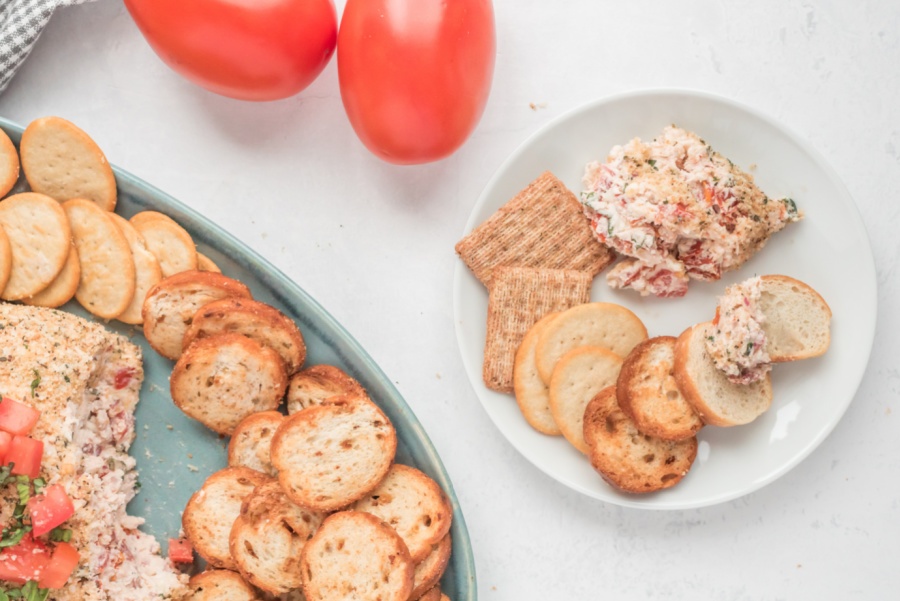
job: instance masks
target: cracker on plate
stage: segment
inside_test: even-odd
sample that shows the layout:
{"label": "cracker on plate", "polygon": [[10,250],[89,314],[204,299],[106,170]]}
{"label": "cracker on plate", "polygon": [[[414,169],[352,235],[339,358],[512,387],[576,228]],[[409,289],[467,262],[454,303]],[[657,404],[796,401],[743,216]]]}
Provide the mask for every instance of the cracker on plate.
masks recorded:
{"label": "cracker on plate", "polygon": [[554,369],[558,360],[569,351],[582,346],[596,346],[605,348],[622,357],[626,357],[634,346],[647,338],[647,329],[640,319],[631,311],[625,307],[612,303],[595,302],[577,306],[567,310],[545,327],[539,335],[535,350],[535,361],[538,372],[543,380],[549,384]]}
{"label": "cracker on plate", "polygon": [[587,272],[579,271],[503,266],[495,271],[489,295],[488,316],[483,369],[483,378],[489,388],[503,392],[512,392],[514,388],[513,377],[515,354],[526,333],[541,317],[551,312],[562,311],[574,306],[588,302],[593,275]]}
{"label": "cracker on plate", "polygon": [[559,312],[553,312],[545,315],[528,330],[516,352],[513,375],[515,397],[523,416],[532,427],[541,433],[554,436],[561,435],[561,431],[556,423],[549,406],[549,388],[539,375],[535,361],[535,348],[540,334],[550,321],[557,316]]}
{"label": "cracker on plate", "polygon": [[647,493],[672,487],[682,479],[690,469],[697,455],[698,443],[696,436],[678,441],[669,441],[642,434],[628,416],[619,406],[615,387],[611,386],[602,390],[591,399],[584,411],[582,433],[592,467],[612,486],[629,493]]}
{"label": "cracker on plate", "polygon": [[502,265],[511,265],[584,271],[594,276],[613,261],[614,254],[593,237],[588,221],[584,216],[580,202],[570,190],[550,172],[545,172],[499,209],[489,218],[456,244],[456,252],[480,281],[490,288],[495,268]]}
{"label": "cracker on plate", "polygon": [[585,408],[594,396],[602,390],[615,384],[622,364],[622,357],[607,349],[595,346],[582,346],[568,352],[557,363],[548,386],[551,412],[564,437],[577,449],[584,454],[588,454],[588,447],[585,442],[583,432],[583,423]]}

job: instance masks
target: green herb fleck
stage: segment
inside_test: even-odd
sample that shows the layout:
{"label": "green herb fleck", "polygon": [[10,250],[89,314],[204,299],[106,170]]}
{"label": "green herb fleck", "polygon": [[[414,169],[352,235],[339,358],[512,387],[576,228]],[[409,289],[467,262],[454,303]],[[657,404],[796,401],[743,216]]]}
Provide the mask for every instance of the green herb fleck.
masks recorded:
{"label": "green herb fleck", "polygon": [[31,526],[26,526],[22,525],[15,528],[5,528],[2,532],[2,540],[0,540],[0,548],[10,547],[20,543],[25,534],[31,531]]}
{"label": "green herb fleck", "polygon": [[790,198],[786,198],[781,200],[787,208],[788,216],[792,217],[796,217],[798,214],[798,208],[794,200]]}
{"label": "green herb fleck", "polygon": [[15,463],[10,463],[10,464],[0,467],[0,486],[3,486],[5,484],[11,473],[11,469],[12,469]]}
{"label": "green herb fleck", "polygon": [[31,390],[32,399],[35,395],[35,391],[37,387],[41,384],[41,379],[40,372],[36,369],[32,369],[34,377],[32,381],[30,386]]}
{"label": "green herb fleck", "polygon": [[31,497],[31,490],[28,484],[20,482],[17,482],[16,487],[19,500],[20,504],[27,504]]}
{"label": "green herb fleck", "polygon": [[72,530],[60,527],[57,527],[50,531],[49,537],[51,541],[56,542],[69,542],[72,537]]}
{"label": "green herb fleck", "polygon": [[754,344],[751,340],[749,343],[748,341],[744,354],[744,356],[749,356],[753,350]]}

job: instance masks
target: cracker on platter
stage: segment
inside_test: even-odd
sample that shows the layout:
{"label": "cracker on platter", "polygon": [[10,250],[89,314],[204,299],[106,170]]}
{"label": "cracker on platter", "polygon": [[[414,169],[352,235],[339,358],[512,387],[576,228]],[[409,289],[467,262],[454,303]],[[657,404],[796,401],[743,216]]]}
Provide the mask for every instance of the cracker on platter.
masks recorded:
{"label": "cracker on platter", "polygon": [[114,211],[117,199],[117,188],[113,171],[104,154],[94,140],[85,132],[67,120],[54,116],[49,116],[33,120],[23,132],[20,147],[21,165],[32,191],[45,194],[61,202],[74,198],[83,198],[92,201],[105,211]]}
{"label": "cracker on platter", "polygon": [[58,202],[46,195],[30,192],[6,197],[0,204],[0,227],[4,228],[11,252],[11,268],[8,279],[0,297],[4,300],[20,300],[34,295],[50,285],[63,268],[72,246],[72,232],[66,214]]}
{"label": "cracker on platter", "polygon": [[496,266],[507,265],[577,270],[596,275],[614,259],[613,253],[593,237],[588,221],[584,217],[580,203],[572,192],[550,172],[545,172],[456,244],[456,252],[481,282],[490,287]]}
{"label": "cracker on platter", "polygon": [[169,217],[154,211],[143,211],[131,217],[130,221],[144,239],[146,247],[157,258],[163,278],[186,271],[196,270],[198,265],[196,248],[190,234],[182,227]]}
{"label": "cracker on platter", "polygon": [[81,266],[81,275],[75,297],[82,306],[92,314],[105,319],[115,318],[127,309],[133,298],[135,289],[135,266],[131,249],[127,240],[110,215],[91,200],[77,198],[66,201],[62,206],[71,225],[72,235]]}
{"label": "cracker on platter", "polygon": [[0,197],[5,196],[15,185],[18,179],[20,171],[20,163],[17,149],[9,137],[4,131],[0,130]]}
{"label": "cracker on platter", "polygon": [[483,369],[483,378],[489,388],[503,392],[513,392],[513,370],[516,352],[527,331],[544,315],[588,302],[593,275],[587,272],[579,271],[504,266],[497,269],[490,289],[487,328]]}
{"label": "cracker on platter", "polygon": [[65,263],[62,269],[53,281],[45,288],[32,296],[21,299],[24,304],[36,306],[55,308],[60,307],[69,301],[75,296],[81,280],[81,266],[79,257],[73,241],[73,247],[69,252]]}

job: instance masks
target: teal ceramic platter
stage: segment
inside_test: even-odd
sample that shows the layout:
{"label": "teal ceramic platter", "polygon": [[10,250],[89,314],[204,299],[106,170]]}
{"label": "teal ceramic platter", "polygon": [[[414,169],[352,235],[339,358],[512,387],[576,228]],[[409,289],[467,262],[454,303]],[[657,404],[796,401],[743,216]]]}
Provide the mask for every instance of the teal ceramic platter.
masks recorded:
{"label": "teal ceramic platter", "polygon": [[[450,479],[431,441],[413,412],[387,377],[354,338],[326,311],[299,286],[259,255],[228,233],[177,200],[121,169],[114,168],[118,189],[117,213],[127,218],[140,211],[155,210],[170,215],[191,234],[200,252],[211,258],[225,274],[248,285],[256,299],[277,307],[300,326],[307,346],[307,365],[326,363],[338,366],[358,380],[392,421],[398,436],[396,462],[414,466],[431,476],[447,493],[453,508],[452,540],[453,552],[441,584],[442,590],[453,600],[473,600],[477,598],[474,560],[466,525]],[[167,538],[179,536],[182,511],[192,493],[200,487],[208,475],[226,465],[227,438],[219,436],[186,416],[173,405],[169,392],[169,377],[173,364],[148,347],[140,328],[109,321],[106,326],[129,337],[143,349],[145,378],[136,415],[136,439],[131,449],[139,470],[140,492],[129,506],[129,513],[146,519],[143,530],[156,536],[166,553]],[[0,126],[18,146],[23,127],[0,118]],[[62,308],[92,320],[75,302]],[[16,189],[26,190],[21,179]]]}

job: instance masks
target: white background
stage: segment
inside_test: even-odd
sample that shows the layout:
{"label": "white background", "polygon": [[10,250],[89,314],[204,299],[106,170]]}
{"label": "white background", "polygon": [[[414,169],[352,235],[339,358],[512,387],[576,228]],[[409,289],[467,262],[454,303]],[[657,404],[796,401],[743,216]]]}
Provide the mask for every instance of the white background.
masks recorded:
{"label": "white background", "polygon": [[[467,521],[476,559],[479,597],[486,601],[565,599],[900,599],[900,429],[898,423],[900,304],[900,4],[894,1],[794,0],[651,2],[497,0],[497,61],[491,97],[480,125],[465,146],[448,160],[426,166],[397,168],[372,157],[355,138],[340,103],[335,59],[302,95],[275,103],[244,103],[209,94],[174,75],[150,50],[119,1],[103,0],[57,11],[29,59],[0,98],[0,115],[23,124],[48,113],[66,117],[90,132],[113,162],[187,203],[247,243],[304,287],[358,339],[401,391],[429,433],[452,478]],[[879,292],[878,333],[863,384],[839,426],[809,458],[777,482],[733,502],[698,510],[663,512],[624,509],[580,496],[534,469],[502,438],[476,399],[463,371],[454,333],[451,292],[456,257],[453,250],[478,195],[498,165],[532,132],[569,109],[609,94],[656,87],[694,88],[727,96],[767,113],[810,141],[834,167],[856,200],[868,229],[877,264]]]}

